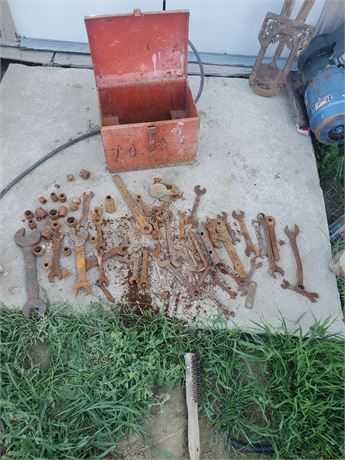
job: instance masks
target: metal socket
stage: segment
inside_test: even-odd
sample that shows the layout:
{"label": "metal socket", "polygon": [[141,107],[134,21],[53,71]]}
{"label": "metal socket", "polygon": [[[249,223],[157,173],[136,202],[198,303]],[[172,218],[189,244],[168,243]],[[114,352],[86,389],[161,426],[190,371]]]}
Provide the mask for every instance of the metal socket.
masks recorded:
{"label": "metal socket", "polygon": [[41,204],[45,204],[47,203],[47,199],[43,196],[40,196],[38,199]]}
{"label": "metal socket", "polygon": [[66,216],[68,212],[68,208],[65,206],[61,206],[62,207],[59,207],[58,211],[58,215],[59,219],[61,217],[66,217]]}
{"label": "metal socket", "polygon": [[51,221],[51,228],[55,231],[60,230],[62,225],[61,224],[61,223],[56,220],[55,219],[52,223]]}
{"label": "metal socket", "polygon": [[52,237],[52,231],[51,227],[46,226],[46,228],[45,226],[41,232],[41,236],[47,239],[48,240],[50,240]]}
{"label": "metal socket", "polygon": [[85,169],[82,169],[81,171],[80,169],[79,176],[85,180],[88,180],[90,178],[91,174],[91,172]]}
{"label": "metal socket", "polygon": [[49,217],[53,220],[57,220],[59,217],[58,210],[56,209],[50,209],[48,215],[49,213]]}
{"label": "metal socket", "polygon": [[35,210],[35,216],[38,222],[39,221],[43,219],[47,216],[47,212],[44,208],[40,207]]}
{"label": "metal socket", "polygon": [[75,227],[77,223],[77,220],[73,217],[68,217],[66,220],[67,225],[70,227]]}
{"label": "metal socket", "polygon": [[58,197],[56,193],[54,192],[53,191],[50,195],[50,197],[53,202],[57,202],[58,201]]}
{"label": "metal socket", "polygon": [[63,252],[64,256],[70,256],[72,253],[72,251],[70,247],[66,246],[63,247]]}
{"label": "metal socket", "polygon": [[26,219],[29,220],[34,218],[34,215],[31,210],[26,210],[24,213]]}
{"label": "metal socket", "polygon": [[114,199],[109,195],[108,194],[105,198],[104,203],[105,211],[108,213],[113,213],[116,211],[116,207]]}
{"label": "metal socket", "polygon": [[28,221],[28,225],[31,230],[32,228],[32,230],[37,228],[37,224],[35,220],[33,219],[29,219]]}
{"label": "metal socket", "polygon": [[66,202],[67,198],[65,193],[60,193],[58,196],[59,201],[63,203]]}
{"label": "metal socket", "polygon": [[38,244],[33,247],[33,252],[35,256],[43,256],[43,255],[45,252],[45,246]]}
{"label": "metal socket", "polygon": [[78,210],[79,209],[79,205],[76,203],[74,203],[72,202],[69,207],[69,210],[73,212]]}
{"label": "metal socket", "polygon": [[75,180],[75,178],[73,174],[68,174],[66,177],[67,181],[70,182]]}

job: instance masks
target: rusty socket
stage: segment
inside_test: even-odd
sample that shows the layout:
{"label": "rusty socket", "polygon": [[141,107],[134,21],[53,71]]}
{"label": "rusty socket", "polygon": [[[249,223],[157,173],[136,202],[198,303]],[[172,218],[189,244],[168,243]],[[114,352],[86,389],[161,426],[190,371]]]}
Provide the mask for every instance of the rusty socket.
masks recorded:
{"label": "rusty socket", "polygon": [[66,178],[68,182],[70,182],[75,180],[75,178],[73,174],[67,174]]}
{"label": "rusty socket", "polygon": [[51,228],[56,231],[56,230],[60,230],[61,226],[62,227],[61,223],[56,220],[55,219],[52,223],[51,221]]}
{"label": "rusty socket", "polygon": [[46,262],[43,263],[43,267],[48,271],[50,271],[51,267],[51,262],[46,261]]}
{"label": "rusty socket", "polygon": [[96,244],[97,242],[97,237],[95,235],[91,235],[89,238],[90,243],[92,244]]}
{"label": "rusty socket", "polygon": [[44,208],[40,207],[35,210],[35,216],[38,222],[39,221],[43,219],[47,216],[47,212]]}
{"label": "rusty socket", "polygon": [[85,169],[82,169],[81,171],[80,169],[79,176],[85,180],[88,180],[90,178],[91,174],[91,172]]}
{"label": "rusty socket", "polygon": [[72,251],[70,247],[66,246],[63,247],[63,252],[64,256],[70,256],[72,253]]}
{"label": "rusty socket", "polygon": [[75,227],[77,223],[77,220],[73,217],[68,217],[66,221],[67,225],[70,227]]}
{"label": "rusty socket", "polygon": [[50,209],[48,213],[50,218],[53,220],[57,220],[59,218],[58,211],[57,209]]}
{"label": "rusty socket", "polygon": [[60,184],[56,183],[55,182],[54,186],[57,190],[58,189],[60,188]]}
{"label": "rusty socket", "polygon": [[31,210],[26,210],[24,213],[26,219],[29,220],[33,219],[34,217],[34,215]]}
{"label": "rusty socket", "polygon": [[59,206],[58,213],[58,217],[66,217],[66,216],[68,212],[68,208],[65,206],[61,206],[60,208]]}
{"label": "rusty socket", "polygon": [[50,197],[53,202],[57,202],[58,201],[58,197],[56,193],[54,192],[53,191],[50,195]]}
{"label": "rusty socket", "polygon": [[43,196],[40,196],[38,199],[41,204],[45,204],[47,203],[47,199]]}
{"label": "rusty socket", "polygon": [[45,247],[42,245],[38,244],[33,247],[33,252],[35,256],[43,256],[43,255],[45,252]]}
{"label": "rusty socket", "polygon": [[104,202],[105,210],[108,213],[113,213],[116,211],[116,207],[114,199],[110,196],[112,195],[107,195],[105,198]]}
{"label": "rusty socket", "polygon": [[76,203],[72,202],[69,207],[69,210],[73,212],[78,210],[79,209],[79,205]]}
{"label": "rusty socket", "polygon": [[74,198],[73,196],[72,203],[75,203],[79,205],[81,202],[81,198],[79,196],[75,196]]}
{"label": "rusty socket", "polygon": [[32,230],[37,228],[37,224],[35,220],[33,219],[29,219],[28,221],[28,225],[31,230],[32,228]]}
{"label": "rusty socket", "polygon": [[46,228],[45,226],[41,232],[41,236],[47,239],[48,240],[50,240],[52,237],[52,232],[51,227],[46,226]]}
{"label": "rusty socket", "polygon": [[59,201],[63,203],[67,201],[66,200],[67,198],[65,193],[60,193],[58,196]]}

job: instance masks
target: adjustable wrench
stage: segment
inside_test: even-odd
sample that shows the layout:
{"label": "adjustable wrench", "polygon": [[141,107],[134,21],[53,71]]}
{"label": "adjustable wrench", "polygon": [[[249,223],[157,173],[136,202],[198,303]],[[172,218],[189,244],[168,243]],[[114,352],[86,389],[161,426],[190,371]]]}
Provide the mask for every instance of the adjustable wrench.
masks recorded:
{"label": "adjustable wrench", "polygon": [[206,193],[206,189],[205,188],[201,188],[199,184],[194,187],[194,191],[196,195],[191,214],[187,220],[192,226],[194,228],[198,226],[197,213],[199,207],[201,196],[205,194]]}
{"label": "adjustable wrench", "polygon": [[33,247],[40,241],[40,233],[38,229],[36,229],[29,234],[26,234],[26,230],[22,228],[15,233],[14,238],[15,243],[22,248],[25,265],[26,286],[27,294],[27,300],[22,309],[22,313],[24,317],[29,318],[32,312],[35,311],[39,317],[43,316],[45,314],[47,307],[46,303],[41,299],[39,297],[36,264],[36,258],[32,251]]}
{"label": "adjustable wrench", "polygon": [[255,245],[254,244],[249,234],[248,230],[244,221],[244,212],[242,211],[238,212],[234,211],[233,210],[232,215],[234,219],[238,220],[240,227],[241,234],[243,235],[245,242],[246,245],[245,254],[249,257],[252,252],[255,256],[259,256],[259,248]]}
{"label": "adjustable wrench", "polygon": [[151,224],[147,220],[141,211],[127,188],[119,175],[113,175],[113,180],[121,195],[124,200],[129,208],[133,216],[137,222],[139,226],[141,232],[145,235],[152,233],[153,228]]}
{"label": "adjustable wrench", "polygon": [[93,198],[94,194],[91,190],[89,193],[85,192],[83,194],[83,200],[82,207],[81,216],[76,226],[76,229],[79,229],[81,227],[85,227],[87,223],[89,213],[90,203],[91,199]]}
{"label": "adjustable wrench", "polygon": [[76,262],[77,272],[77,279],[74,286],[74,290],[75,294],[79,293],[80,289],[84,290],[86,295],[89,295],[91,293],[92,289],[87,279],[86,273],[85,250],[84,245],[88,238],[88,233],[85,229],[80,229],[77,234],[76,231],[68,233],[68,235],[75,245],[77,258]]}
{"label": "adjustable wrench", "polygon": [[297,237],[299,233],[299,227],[295,224],[293,229],[291,231],[286,225],[285,232],[289,239],[292,248],[296,263],[296,273],[297,283],[295,286],[290,284],[285,278],[280,286],[284,289],[290,289],[308,298],[311,302],[315,303],[319,297],[319,294],[315,292],[309,292],[305,290],[303,282],[303,267],[298,248],[297,243]]}

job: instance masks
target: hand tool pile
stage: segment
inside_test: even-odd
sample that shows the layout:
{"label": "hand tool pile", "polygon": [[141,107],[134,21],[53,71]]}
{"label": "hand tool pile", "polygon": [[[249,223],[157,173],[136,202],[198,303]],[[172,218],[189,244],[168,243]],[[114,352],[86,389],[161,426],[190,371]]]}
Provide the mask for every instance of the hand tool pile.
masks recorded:
{"label": "hand tool pile", "polygon": [[[92,292],[92,285],[88,277],[88,271],[95,268],[99,271],[95,284],[110,302],[115,302],[111,289],[110,272],[106,262],[113,258],[126,268],[130,292],[148,291],[164,304],[168,303],[168,309],[172,298],[177,303],[187,299],[191,301],[208,299],[228,318],[235,315],[231,302],[239,295],[244,297],[244,307],[251,309],[254,305],[257,283],[253,278],[256,270],[262,268],[264,259],[268,259],[268,274],[274,278],[279,274],[284,276],[284,270],[277,264],[280,260],[280,246],[286,242],[277,240],[274,217],[259,213],[252,224],[257,239],[254,243],[248,229],[243,211],[232,211],[234,222],[230,223],[226,211],[202,221],[198,218],[199,203],[207,191],[198,185],[194,187],[195,199],[191,212],[172,211],[177,201],[184,198],[177,186],[165,183],[159,178],[154,179],[149,192],[155,203],[149,206],[141,194],[132,195],[118,174],[112,178],[119,193],[129,209],[131,216],[122,216],[117,219],[105,220],[104,213],[114,213],[116,209],[115,202],[110,194],[103,199],[103,207],[99,206],[90,209],[94,195],[93,191],[83,193],[82,198],[74,197],[68,201],[64,192],[50,194],[50,200],[58,206],[49,210],[39,206],[34,213],[28,209],[24,214],[28,227],[33,230],[30,235],[22,228],[15,234],[15,242],[23,248],[25,263],[28,300],[23,309],[23,314],[28,317],[33,311],[42,316],[46,310],[45,302],[39,299],[35,258],[43,256],[46,248],[50,248],[51,260],[42,259],[51,283],[70,275],[69,270],[61,267],[61,258],[70,256],[75,251],[76,278],[73,293],[78,294],[82,289],[87,296]],[[283,279],[280,287],[292,290],[313,302],[317,301],[318,293],[306,291],[303,282],[303,268],[297,242],[299,228],[296,224],[293,229],[285,228],[296,262],[296,284]],[[110,222],[114,224],[117,237],[123,240],[114,245],[113,233],[105,231]],[[238,249],[244,241],[245,256],[249,258],[249,264],[245,263]],[[82,206],[79,220],[71,215]],[[43,206],[49,202],[46,197],[40,197],[39,201]],[[67,175],[67,181],[74,181],[74,175]],[[222,301],[217,293],[221,293],[228,301]],[[89,177],[83,169],[84,179]]]}

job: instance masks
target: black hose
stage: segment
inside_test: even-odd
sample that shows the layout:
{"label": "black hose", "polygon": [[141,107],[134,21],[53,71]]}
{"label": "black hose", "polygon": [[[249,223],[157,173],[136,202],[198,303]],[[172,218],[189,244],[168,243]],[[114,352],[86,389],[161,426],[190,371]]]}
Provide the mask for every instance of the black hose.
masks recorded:
{"label": "black hose", "polygon": [[47,160],[54,156],[54,155],[71,146],[83,140],[93,136],[100,133],[100,129],[98,128],[93,130],[85,133],[81,135],[71,139],[63,144],[54,149],[50,152],[34,163],[20,174],[1,190],[0,195],[0,199],[21,180],[27,175]]}
{"label": "black hose", "polygon": [[198,62],[200,73],[200,80],[198,92],[194,100],[195,103],[197,103],[202,93],[204,85],[204,78],[205,78],[203,65],[202,61],[198,52],[190,40],[188,40],[188,43],[192,50]]}

